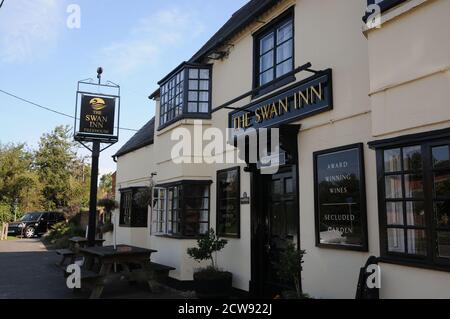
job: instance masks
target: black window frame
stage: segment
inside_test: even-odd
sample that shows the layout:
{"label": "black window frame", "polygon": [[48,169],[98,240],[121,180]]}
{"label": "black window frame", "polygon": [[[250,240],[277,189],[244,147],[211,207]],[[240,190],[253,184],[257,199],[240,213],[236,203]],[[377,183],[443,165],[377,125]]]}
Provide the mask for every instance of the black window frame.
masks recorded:
{"label": "black window frame", "polygon": [[[183,62],[183,63],[165,77],[165,78],[158,82],[160,86],[160,92],[159,120],[158,132],[169,126],[183,119],[211,119],[212,103],[212,91],[213,69],[212,64],[200,64]],[[174,114],[174,117],[164,122],[161,121],[163,115],[168,114],[168,112],[161,112],[165,99],[164,94],[165,96],[164,86],[171,82],[181,71],[183,76],[181,81],[182,85],[182,92],[178,94],[175,90],[175,96],[169,101],[176,101],[176,97],[181,96],[182,100],[181,104],[176,105],[172,105],[171,112],[174,111],[177,107],[181,106],[181,114]],[[199,79],[194,79],[190,78],[190,69],[208,69],[209,73],[209,79],[201,79],[199,74]],[[207,102],[202,102],[199,98],[196,102],[189,99],[189,91],[198,93],[203,92],[208,92],[209,98]],[[193,90],[189,88],[189,80],[199,80],[199,89]],[[208,90],[200,90],[200,81],[205,81],[209,81],[209,86]],[[189,112],[189,103],[192,102],[197,103],[197,112]],[[200,107],[200,103],[208,103],[208,112],[199,112]]]}
{"label": "black window frame", "polygon": [[[139,207],[135,200],[135,195],[146,187],[128,187],[130,188],[121,189],[119,190],[120,194],[120,202],[119,225],[120,227],[139,228],[148,228],[148,206],[144,207]],[[129,207],[130,211],[130,216],[128,221],[125,221],[125,203],[124,196],[131,193],[131,207]]]}
{"label": "black window frame", "polygon": [[[292,74],[295,68],[295,20],[294,7],[291,7],[277,17],[261,29],[254,33],[253,38],[253,89],[255,90],[252,96],[253,99],[257,98],[290,83],[296,81],[296,76]],[[292,21],[292,39],[286,40],[286,42],[292,40],[292,67],[291,71],[281,76],[276,77],[276,69],[278,64],[276,63],[277,55],[277,29],[288,21]],[[272,32],[274,33],[274,58],[273,56],[274,62],[273,68],[274,76],[273,80],[260,86],[260,56],[261,58],[260,49],[260,40],[262,39]],[[286,62],[288,58],[280,63]]]}
{"label": "black window frame", "polygon": [[[157,232],[154,236],[162,237],[166,237],[178,239],[196,239],[204,236],[200,232],[200,224],[207,224],[206,231],[210,229],[211,217],[211,186],[213,182],[210,180],[184,180],[180,181],[156,185],[155,188],[164,189],[166,190],[166,217],[165,221],[166,225],[172,223],[170,229],[166,226],[166,233],[162,234]],[[188,199],[195,200],[208,199],[208,205],[207,209],[191,209],[191,211],[207,211],[208,222],[198,221],[198,228],[196,234],[187,233],[186,221],[187,215],[187,203]],[[177,222],[173,220],[173,214],[169,220],[168,194],[169,190],[178,188],[178,208],[177,206],[178,218]],[[208,187],[208,197],[200,196],[202,197],[188,196],[187,197],[186,192],[191,187],[197,185]],[[174,223],[179,224],[179,231],[174,232]],[[171,208],[170,215],[173,211],[173,207]]]}
{"label": "black window frame", "polygon": [[[381,260],[388,263],[445,271],[450,271],[450,258],[438,257],[438,250],[437,235],[440,230],[445,231],[450,233],[450,227],[438,227],[437,219],[434,205],[436,201],[450,200],[450,196],[446,199],[435,197],[434,190],[434,181],[433,174],[438,171],[445,171],[450,173],[450,166],[443,169],[438,169],[433,167],[433,158],[432,151],[434,147],[446,145],[450,148],[450,129],[447,129],[438,131],[416,134],[388,140],[371,142],[369,145],[376,150],[376,162],[377,166],[378,190],[379,230]],[[394,199],[386,199],[385,180],[385,176],[411,174],[410,170],[404,170],[404,159],[401,155],[401,170],[399,171],[386,174],[384,153],[386,150],[401,149],[421,145],[422,163],[423,200],[419,199],[413,200],[424,201],[425,219],[426,225],[416,227],[408,225],[406,217],[405,204],[403,204],[403,225],[388,225],[387,216],[386,202],[392,202]],[[426,256],[408,254],[407,231],[404,231],[405,240],[403,244],[405,248],[405,253],[389,252],[387,228],[410,229],[425,229],[426,239]],[[397,199],[402,202],[410,202],[411,200],[405,197],[405,182],[402,178],[402,198]]]}
{"label": "black window frame", "polygon": [[[236,166],[238,167],[234,167],[217,171],[216,184],[216,228],[218,236],[226,238],[234,238],[238,239],[241,238],[241,204],[240,200],[241,188],[241,166]],[[223,200],[229,200],[229,197],[221,198],[220,194],[222,194],[220,187],[219,175],[222,174],[228,173],[231,172],[237,172],[237,197],[235,200],[235,204],[236,210],[235,214],[237,222],[237,232],[233,234],[234,233],[228,233],[220,231],[222,228],[220,224],[221,220],[222,220],[220,210],[220,202]]]}

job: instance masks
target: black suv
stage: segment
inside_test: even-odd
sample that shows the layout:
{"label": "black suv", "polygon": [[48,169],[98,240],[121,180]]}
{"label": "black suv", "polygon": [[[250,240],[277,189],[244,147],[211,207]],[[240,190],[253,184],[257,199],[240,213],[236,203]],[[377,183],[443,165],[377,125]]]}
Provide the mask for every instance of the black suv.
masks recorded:
{"label": "black suv", "polygon": [[8,235],[16,236],[21,235],[27,238],[31,238],[42,235],[48,232],[52,226],[58,223],[65,221],[64,215],[62,213],[50,212],[34,212],[25,214],[19,221],[9,224]]}

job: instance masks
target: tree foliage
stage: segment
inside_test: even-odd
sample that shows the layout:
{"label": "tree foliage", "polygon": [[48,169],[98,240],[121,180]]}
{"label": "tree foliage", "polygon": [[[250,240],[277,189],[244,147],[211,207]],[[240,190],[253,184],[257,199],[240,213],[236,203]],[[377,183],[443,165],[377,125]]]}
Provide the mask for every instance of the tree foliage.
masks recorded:
{"label": "tree foliage", "polygon": [[16,210],[18,218],[23,213],[32,211],[62,209],[78,210],[88,205],[89,195],[90,166],[77,156],[75,146],[69,133],[70,129],[64,126],[59,126],[49,133],[42,136],[37,151],[27,149],[26,144],[16,144],[0,145],[0,222],[10,222],[14,217],[14,210]]}
{"label": "tree foliage", "polygon": [[114,191],[113,188],[113,175],[114,174],[110,173],[109,174],[105,174],[101,176],[100,180],[99,189],[99,197],[102,198],[108,198],[112,197]]}
{"label": "tree foliage", "polygon": [[33,153],[27,150],[24,144],[10,144],[4,146],[0,145],[0,201],[2,208],[2,213],[0,218],[5,221],[11,219],[14,214],[14,210],[26,209],[39,203],[40,198],[38,193],[34,191],[39,188],[39,183],[35,172],[33,168]]}

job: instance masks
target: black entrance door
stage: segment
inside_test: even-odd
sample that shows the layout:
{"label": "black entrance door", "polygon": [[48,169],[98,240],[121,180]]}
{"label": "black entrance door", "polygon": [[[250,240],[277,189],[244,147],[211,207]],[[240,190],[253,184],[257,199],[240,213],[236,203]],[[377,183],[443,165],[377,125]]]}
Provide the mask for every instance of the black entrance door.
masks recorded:
{"label": "black entrance door", "polygon": [[258,183],[257,202],[254,206],[255,212],[253,216],[252,263],[252,291],[254,295],[262,297],[272,298],[279,294],[284,290],[292,290],[293,287],[291,282],[286,282],[279,278],[278,274],[278,270],[280,266],[280,257],[289,243],[293,243],[299,248],[299,217],[298,200],[297,177],[297,169],[296,165],[286,165],[281,168],[277,174],[271,175],[263,175],[257,174],[254,183]]}
{"label": "black entrance door", "polygon": [[266,175],[258,169],[253,168],[251,176],[252,190],[252,215],[251,219],[252,231],[252,270],[251,291],[253,295],[259,297],[272,298],[278,295],[284,290],[293,288],[292,283],[283,281],[278,275],[278,270],[280,266],[280,257],[290,242],[299,247],[299,216],[298,183],[297,179],[298,173],[297,141],[298,127],[291,126],[280,129],[280,149],[285,155],[284,165],[280,167],[277,173],[272,175]]}
{"label": "black entrance door", "polygon": [[263,276],[263,292],[265,296],[271,297],[279,293],[285,289],[289,289],[292,283],[283,281],[278,275],[278,270],[280,266],[280,257],[289,243],[293,243],[298,247],[299,224],[298,220],[299,216],[297,200],[297,195],[296,165],[290,165],[280,169],[279,173],[268,176],[266,185],[267,203],[267,207],[264,218],[264,245],[263,256],[265,268]]}

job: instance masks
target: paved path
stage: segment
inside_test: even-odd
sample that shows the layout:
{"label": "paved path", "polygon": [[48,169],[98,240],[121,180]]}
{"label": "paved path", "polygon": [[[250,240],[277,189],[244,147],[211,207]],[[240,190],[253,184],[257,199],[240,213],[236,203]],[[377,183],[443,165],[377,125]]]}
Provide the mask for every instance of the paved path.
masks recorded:
{"label": "paved path", "polygon": [[[55,264],[60,260],[54,251],[48,251],[42,243],[38,240],[18,240],[16,241],[0,241],[0,299],[63,299],[86,298],[90,295],[87,293],[75,294],[67,288],[62,272]],[[179,299],[186,299],[187,295],[172,290],[167,288],[163,292],[152,294],[142,286],[131,286],[125,282],[121,282],[106,287],[103,296],[104,298],[119,299],[158,299],[162,298]]]}

